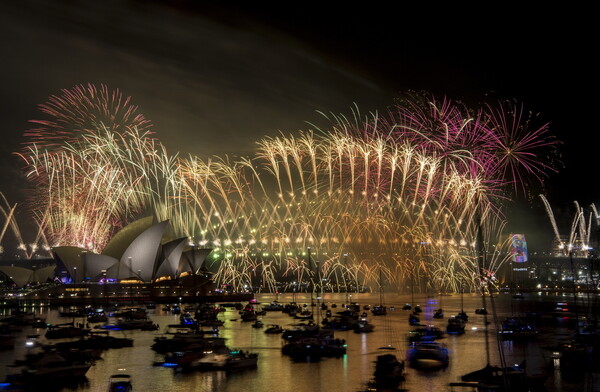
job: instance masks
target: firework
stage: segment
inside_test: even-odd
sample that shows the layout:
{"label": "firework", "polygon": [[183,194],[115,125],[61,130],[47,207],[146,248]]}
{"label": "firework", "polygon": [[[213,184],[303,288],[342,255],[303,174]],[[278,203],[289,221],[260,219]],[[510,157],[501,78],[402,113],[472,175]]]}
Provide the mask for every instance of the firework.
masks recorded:
{"label": "firework", "polygon": [[559,253],[564,256],[572,254],[583,257],[588,257],[589,253],[592,249],[590,241],[593,223],[597,227],[600,222],[597,210],[594,204],[591,205],[586,217],[586,211],[581,207],[577,201],[574,202],[574,211],[568,234],[564,235],[561,234],[552,209],[550,203],[544,195],[540,195],[543,202],[554,233],[555,239]]}
{"label": "firework", "polygon": [[[80,122],[90,128],[73,140],[70,136],[58,148],[42,149],[35,142],[22,155],[26,163],[28,177],[37,184],[36,215],[52,244],[77,245],[96,251],[102,248],[113,232],[144,212],[151,211],[159,220],[170,219],[173,236],[186,236],[196,245],[215,248],[208,261],[216,266],[216,280],[240,287],[258,285],[274,291],[281,277],[314,287],[316,280],[331,287],[360,287],[377,281],[380,270],[386,281],[400,286],[425,276],[430,277],[427,289],[457,290],[465,284],[478,283],[477,246],[502,243],[501,236],[504,225],[500,209],[504,186],[523,180],[514,173],[518,162],[525,162],[524,171],[541,176],[547,166],[530,160],[534,151],[553,144],[520,137],[512,124],[510,130],[501,129],[500,112],[481,111],[474,113],[447,100],[421,99],[398,103],[384,119],[374,114],[362,118],[356,111],[353,119],[333,115],[331,129],[265,138],[257,142],[257,153],[252,157],[229,159],[172,156],[146,132],[132,127],[133,114],[120,118],[126,126],[99,124],[95,114],[88,122],[82,110]],[[493,271],[503,263],[502,256],[493,255],[485,267]],[[30,134],[33,142],[44,140],[48,132]],[[476,244],[477,233],[483,229],[483,243]],[[543,137],[546,128],[539,128],[534,137]],[[52,135],[47,144],[58,142]]]}
{"label": "firework", "polygon": [[[3,221],[0,231],[0,244],[4,243],[5,237],[8,232],[13,236],[12,241],[16,241],[16,248],[18,257],[29,259],[37,255],[50,256],[50,248],[47,243],[46,238],[41,226],[37,224],[37,230],[32,242],[27,244],[22,235],[19,223],[17,221],[15,212],[17,209],[17,204],[10,204],[4,195],[0,192],[0,217]],[[0,254],[4,253],[5,247],[0,245]]]}
{"label": "firework", "polygon": [[34,144],[41,150],[60,148],[84,135],[89,132],[95,133],[99,128],[106,128],[115,133],[122,133],[134,128],[142,132],[147,131],[153,125],[138,112],[137,106],[131,105],[131,97],[124,97],[119,90],[110,90],[105,84],[98,87],[92,84],[85,86],[81,84],[70,89],[63,89],[60,95],[52,95],[46,103],[39,105],[39,110],[49,118],[40,120],[29,120],[37,126],[25,132],[27,139],[27,146]]}

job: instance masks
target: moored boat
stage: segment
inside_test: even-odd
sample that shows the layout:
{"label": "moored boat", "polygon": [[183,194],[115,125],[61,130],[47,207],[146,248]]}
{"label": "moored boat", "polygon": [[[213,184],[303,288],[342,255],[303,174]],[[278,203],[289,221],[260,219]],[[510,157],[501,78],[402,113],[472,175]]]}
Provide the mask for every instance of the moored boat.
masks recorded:
{"label": "moored boat", "polygon": [[425,326],[421,326],[409,332],[408,337],[409,342],[425,341],[432,341],[443,337],[444,333],[441,329],[435,326],[431,325],[427,325]]}
{"label": "moored boat", "polygon": [[72,323],[66,323],[64,324],[49,325],[45,335],[46,339],[55,339],[66,338],[79,337],[87,335],[90,331],[90,329],[80,326],[76,326]]}
{"label": "moored boat", "polygon": [[448,319],[448,323],[446,328],[446,332],[449,334],[461,334],[465,332],[465,321],[461,318],[455,317],[451,317],[453,318]]}
{"label": "moored boat", "polygon": [[274,325],[268,325],[270,326],[266,328],[264,332],[268,334],[279,334],[283,332],[283,328],[281,326],[273,324]]}
{"label": "moored boat", "polygon": [[56,352],[47,352],[36,356],[34,360],[24,363],[24,367],[20,373],[8,376],[7,381],[11,382],[22,383],[37,390],[45,383],[52,383],[53,386],[75,384],[84,379],[87,372],[93,364],[93,362],[84,360],[69,360],[62,355]]}
{"label": "moored boat", "polygon": [[108,392],[131,392],[133,389],[131,380],[131,376],[127,374],[117,374],[110,376],[109,381]]}
{"label": "moored boat", "polygon": [[374,330],[375,326],[367,321],[366,319],[362,319],[357,323],[355,324],[353,328],[355,333],[366,333],[371,332]]}
{"label": "moored boat", "polygon": [[387,310],[386,306],[380,305],[376,305],[371,308],[371,313],[375,316],[387,315]]}
{"label": "moored boat", "polygon": [[418,316],[414,313],[411,313],[408,319],[409,325],[413,326],[420,325],[420,320]]}
{"label": "moored boat", "polygon": [[346,352],[346,345],[344,340],[338,339],[331,337],[305,337],[289,342],[282,347],[282,353],[289,356],[295,360],[317,360],[323,357],[342,357]]}
{"label": "moored boat", "polygon": [[390,391],[397,392],[406,390],[398,388],[404,379],[404,370],[405,366],[403,361],[399,361],[395,355],[391,354],[383,354],[377,356],[373,378],[367,385],[367,391],[371,392],[386,391]]}
{"label": "moored boat", "polygon": [[253,368],[257,367],[258,359],[258,353],[252,353],[241,350],[232,350],[226,353],[208,352],[201,358],[193,362],[191,366],[193,369],[204,370],[235,370]]}
{"label": "moored boat", "polygon": [[537,336],[538,332],[533,326],[533,325],[519,318],[515,317],[508,317],[502,324],[501,328],[498,332],[498,335],[501,339],[510,340],[528,338],[532,338]]}
{"label": "moored boat", "polygon": [[446,368],[449,363],[449,354],[447,348],[443,345],[439,343],[429,342],[414,342],[407,353],[407,357],[410,367],[420,370],[438,370]]}
{"label": "moored boat", "polygon": [[461,380],[465,382],[476,382],[490,385],[497,386],[498,390],[507,392],[512,391],[540,391],[545,390],[543,385],[548,376],[544,374],[530,375],[526,373],[525,364],[525,360],[521,364],[510,367],[498,367],[488,364],[483,368],[462,376]]}
{"label": "moored boat", "polygon": [[263,311],[283,311],[284,307],[283,305],[277,302],[272,302],[271,304],[265,305],[262,308]]}

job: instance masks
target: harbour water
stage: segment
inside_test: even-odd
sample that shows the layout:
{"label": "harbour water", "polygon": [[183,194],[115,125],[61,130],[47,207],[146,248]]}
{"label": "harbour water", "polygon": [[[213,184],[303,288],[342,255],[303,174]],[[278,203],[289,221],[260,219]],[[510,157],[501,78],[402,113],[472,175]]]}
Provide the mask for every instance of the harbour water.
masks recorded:
{"label": "harbour water", "polygon": [[[110,375],[117,373],[131,374],[135,391],[207,392],[212,391],[248,392],[277,391],[359,391],[373,375],[375,357],[382,352],[381,347],[392,346],[397,349],[393,353],[400,359],[405,359],[408,346],[407,333],[415,328],[408,323],[409,312],[401,309],[405,303],[411,303],[413,299],[410,295],[385,294],[385,301],[388,311],[387,316],[373,316],[367,311],[369,321],[376,326],[372,333],[356,333],[352,331],[335,331],[335,337],[347,341],[347,354],[340,358],[325,358],[315,362],[295,362],[281,353],[282,341],[280,334],[272,335],[241,320],[237,311],[231,308],[218,315],[225,323],[219,330],[228,347],[259,353],[258,368],[234,372],[210,371],[178,372],[171,368],[152,366],[163,357],[150,349],[155,337],[163,335],[167,325],[179,323],[179,316],[162,309],[161,304],[149,311],[150,318],[162,328],[156,331],[111,331],[112,336],[134,338],[134,347],[107,350],[87,373],[87,383],[61,391],[95,392],[106,391]],[[548,375],[545,386],[548,391],[581,391],[589,387],[591,378],[584,374],[571,377],[560,369],[549,348],[568,339],[572,331],[569,327],[569,320],[557,317],[553,325],[541,327],[537,337],[520,341],[497,341],[494,320],[491,311],[488,317],[489,352],[486,348],[485,316],[474,313],[482,304],[481,297],[475,294],[437,296],[414,295],[414,303],[422,306],[421,323],[435,325],[445,330],[448,317],[456,314],[463,308],[470,317],[463,335],[447,335],[439,341],[447,346],[450,353],[450,361],[446,370],[430,371],[419,371],[406,367],[406,381],[401,386],[409,391],[448,391],[448,383],[459,381],[461,375],[480,369],[486,364],[488,354],[492,365],[499,365],[499,343],[503,349],[508,364],[516,364],[526,360],[528,374],[544,373]],[[511,315],[517,316],[533,311],[543,303],[548,310],[558,302],[572,302],[570,294],[528,293],[520,300],[508,294],[499,294],[494,300],[498,322]],[[44,330],[26,327],[19,334],[14,350],[0,351],[0,376],[3,380],[7,373],[16,372],[9,365],[35,348],[26,348],[25,343],[31,335],[39,334],[38,344],[55,343],[44,338]],[[265,325],[278,324],[288,328],[299,321],[282,312],[267,312],[266,316],[260,316]],[[353,294],[349,300],[362,306],[379,304],[379,294]],[[72,320],[60,316],[58,309],[43,308],[38,310],[48,323],[64,323]],[[334,312],[347,300],[346,294],[324,294],[323,303],[339,305]],[[276,299],[274,294],[256,295],[257,302],[266,304]],[[298,304],[310,304],[310,295],[302,294],[295,297]],[[437,308],[444,308],[444,319],[435,319],[431,316]],[[277,299],[282,303],[292,302],[292,294],[280,294]]]}

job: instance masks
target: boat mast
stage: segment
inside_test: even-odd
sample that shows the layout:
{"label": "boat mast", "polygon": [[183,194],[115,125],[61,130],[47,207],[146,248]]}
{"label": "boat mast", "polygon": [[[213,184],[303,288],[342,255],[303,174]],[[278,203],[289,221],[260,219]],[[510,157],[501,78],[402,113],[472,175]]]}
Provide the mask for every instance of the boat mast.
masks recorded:
{"label": "boat mast", "polygon": [[312,264],[311,257],[311,249],[309,246],[307,249],[308,261],[308,265],[309,273],[311,277],[311,282],[312,284],[310,297],[311,307],[311,317],[314,317],[314,309],[315,305],[314,300],[314,294],[316,289],[316,285],[314,280]]}
{"label": "boat mast", "polygon": [[379,283],[380,301],[380,306],[383,306],[383,287],[382,272],[382,268],[380,265],[379,270]]}
{"label": "boat mast", "polygon": [[[346,280],[345,283],[345,289],[346,293],[345,298],[346,296],[345,302],[346,306],[349,302],[349,286]],[[344,263],[346,271],[347,273],[348,269],[348,262],[347,257],[348,259],[348,254],[346,253],[343,254],[344,258]],[[346,276],[345,274],[344,276]]]}
{"label": "boat mast", "polygon": [[413,307],[415,306],[414,295],[414,289],[415,279],[414,275],[411,275],[411,286],[410,284],[411,290],[411,307]]}
{"label": "boat mast", "polygon": [[[477,234],[476,240],[477,252],[477,264],[479,271],[480,285],[483,309],[485,309],[486,305],[485,291],[487,286],[488,291],[490,294],[490,300],[492,307],[493,316],[496,327],[497,327],[497,318],[495,306],[488,281],[485,277],[484,271],[486,256],[483,234],[483,230],[481,222],[481,206],[479,198],[478,199],[476,214]],[[496,340],[499,352],[499,355],[501,366],[504,369],[503,376],[505,390],[510,390],[510,381],[507,375],[506,368],[506,364],[503,347],[497,335]],[[488,366],[490,366],[490,357],[489,334],[488,321],[487,312],[484,312],[484,327],[486,351],[486,358]]]}
{"label": "boat mast", "polygon": [[[479,273],[480,283],[480,290],[482,301],[482,309],[486,309],[485,285],[484,268],[485,258],[485,254],[483,240],[483,236],[481,224],[481,218],[478,213],[476,218],[477,222],[477,238],[476,242],[477,250],[477,254],[476,256]],[[486,351],[486,360],[488,365],[490,365],[490,357],[488,325],[487,315],[484,311],[484,328]],[[462,306],[462,298],[461,300],[461,308]]]}

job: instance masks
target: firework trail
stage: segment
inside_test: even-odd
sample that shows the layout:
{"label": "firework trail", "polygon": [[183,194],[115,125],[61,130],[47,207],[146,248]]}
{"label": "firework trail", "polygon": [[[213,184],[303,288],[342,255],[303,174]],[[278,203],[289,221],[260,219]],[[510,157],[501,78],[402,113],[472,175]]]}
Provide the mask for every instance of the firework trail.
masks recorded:
{"label": "firework trail", "polygon": [[574,201],[574,211],[569,229],[568,235],[561,235],[553,210],[548,200],[544,195],[540,195],[545,207],[549,219],[555,235],[555,239],[558,245],[558,249],[566,256],[572,253],[582,257],[588,257],[589,253],[592,249],[591,244],[591,239],[592,227],[595,223],[595,228],[599,227],[598,213],[594,204],[590,205],[590,209],[587,215],[586,221],[586,211],[581,207],[577,201]]}
{"label": "firework trail", "polygon": [[50,118],[41,120],[29,120],[37,126],[25,132],[24,136],[28,139],[27,146],[34,144],[42,150],[47,149],[61,148],[66,143],[71,143],[87,132],[95,133],[99,128],[106,128],[113,132],[118,133],[126,132],[130,129],[135,128],[141,132],[145,132],[153,125],[138,112],[138,107],[130,104],[131,98],[123,96],[119,90],[110,91],[106,85],[96,86],[91,83],[86,86],[78,85],[70,89],[63,89],[60,95],[52,95],[46,103],[39,105],[40,111]]}
{"label": "firework trail", "polygon": [[[4,222],[0,231],[0,244],[2,244],[6,234],[10,232],[14,237],[17,242],[17,248],[22,258],[29,259],[38,254],[38,251],[42,251],[45,256],[50,256],[50,248],[47,243],[46,238],[42,230],[42,226],[38,225],[35,237],[31,243],[26,243],[22,235],[20,227],[17,221],[15,212],[17,209],[17,204],[11,205],[6,198],[1,192],[0,197],[1,201],[0,206],[0,217],[4,218]],[[0,254],[4,252],[4,246],[0,245]]]}
{"label": "firework trail", "polygon": [[[401,287],[417,277],[429,276],[427,290],[457,290],[466,282],[476,285],[477,269],[475,237],[481,222],[485,244],[504,247],[501,207],[507,197],[503,189],[524,179],[515,172],[521,163],[525,172],[541,179],[550,166],[534,160],[536,150],[554,147],[553,141],[545,139],[546,127],[522,137],[517,116],[503,122],[503,111],[488,108],[473,112],[463,105],[423,95],[396,103],[385,118],[373,113],[363,117],[356,109],[353,118],[330,115],[331,128],[259,139],[255,156],[242,158],[209,158],[172,156],[146,130],[149,124],[117,91],[78,86],[40,108],[55,119],[38,123],[44,126],[27,134],[31,142],[22,154],[28,178],[35,183],[35,214],[52,244],[81,246],[96,251],[101,249],[117,229],[150,210],[159,220],[170,219],[172,236],[185,236],[196,245],[215,248],[208,262],[215,265],[217,282],[275,290],[281,277],[305,283],[314,281],[319,273],[331,290],[351,284],[357,288],[377,281],[380,270],[386,281]],[[493,256],[486,267],[494,271],[503,263],[501,256]],[[116,111],[107,125],[102,118],[112,110]]]}

